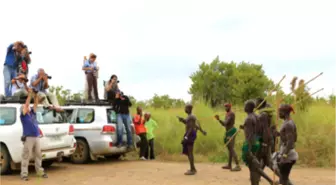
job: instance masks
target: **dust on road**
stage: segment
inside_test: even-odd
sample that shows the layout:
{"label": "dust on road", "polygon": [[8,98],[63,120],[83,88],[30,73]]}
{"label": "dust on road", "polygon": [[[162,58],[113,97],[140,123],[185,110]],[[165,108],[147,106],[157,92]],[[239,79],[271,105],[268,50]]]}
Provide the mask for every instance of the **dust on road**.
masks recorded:
{"label": "dust on road", "polygon": [[[27,182],[21,181],[19,177],[19,171],[14,172],[14,174],[1,177],[0,185],[40,185],[44,184],[49,185],[108,185],[114,184],[133,185],[206,185],[249,185],[248,170],[245,166],[241,172],[231,172],[221,169],[221,164],[213,164],[205,163],[195,164],[198,170],[198,174],[194,176],[184,176],[183,174],[188,168],[188,163],[175,163],[167,162],[145,161],[99,161],[90,164],[80,165],[76,165],[68,163],[62,163],[56,164],[46,169],[49,175],[49,179],[42,179],[35,177],[34,168],[30,169],[30,180]],[[291,178],[295,185],[335,185],[335,170],[331,169],[313,169],[295,168],[291,174]],[[267,185],[266,181],[262,180],[260,185]],[[268,174],[272,175],[271,171],[267,171]]]}

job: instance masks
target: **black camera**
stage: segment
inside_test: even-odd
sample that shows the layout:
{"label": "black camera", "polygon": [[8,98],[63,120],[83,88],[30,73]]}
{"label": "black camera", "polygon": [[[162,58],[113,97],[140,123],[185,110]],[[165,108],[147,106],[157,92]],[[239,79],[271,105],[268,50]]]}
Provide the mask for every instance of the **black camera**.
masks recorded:
{"label": "black camera", "polygon": [[37,90],[33,88],[34,89],[32,89],[35,94],[39,93],[38,92]]}
{"label": "black camera", "polygon": [[52,79],[52,76],[49,76],[48,74],[44,74],[46,75],[48,79]]}

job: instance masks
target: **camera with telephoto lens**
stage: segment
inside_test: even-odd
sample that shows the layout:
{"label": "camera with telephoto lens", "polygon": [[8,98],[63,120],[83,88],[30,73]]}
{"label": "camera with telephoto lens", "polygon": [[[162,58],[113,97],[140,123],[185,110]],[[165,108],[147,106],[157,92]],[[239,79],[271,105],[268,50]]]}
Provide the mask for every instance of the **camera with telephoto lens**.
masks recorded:
{"label": "camera with telephoto lens", "polygon": [[47,74],[44,75],[47,76],[48,79],[52,79],[52,76],[50,76]]}

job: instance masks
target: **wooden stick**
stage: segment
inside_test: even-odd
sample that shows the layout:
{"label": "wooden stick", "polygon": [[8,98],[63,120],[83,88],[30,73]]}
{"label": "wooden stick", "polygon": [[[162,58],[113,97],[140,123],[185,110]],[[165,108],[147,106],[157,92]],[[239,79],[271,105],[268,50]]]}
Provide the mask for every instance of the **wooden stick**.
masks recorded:
{"label": "wooden stick", "polygon": [[[286,75],[285,74],[282,78],[277,84],[270,92],[274,92],[273,91],[277,89],[281,82],[285,79]],[[260,107],[266,100],[266,96],[263,101],[256,107],[254,111],[258,109],[259,107],[260,109]],[[270,95],[271,93],[268,94]]]}

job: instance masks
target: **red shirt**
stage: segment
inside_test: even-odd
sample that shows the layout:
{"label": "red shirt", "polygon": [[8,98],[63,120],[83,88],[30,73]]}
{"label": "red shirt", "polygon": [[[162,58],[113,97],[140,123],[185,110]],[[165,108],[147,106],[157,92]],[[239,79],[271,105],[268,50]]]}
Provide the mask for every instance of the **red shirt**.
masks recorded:
{"label": "red shirt", "polygon": [[138,135],[142,133],[146,133],[145,122],[146,121],[142,118],[143,117],[139,115],[135,115],[133,119],[133,121],[135,128],[136,134]]}

